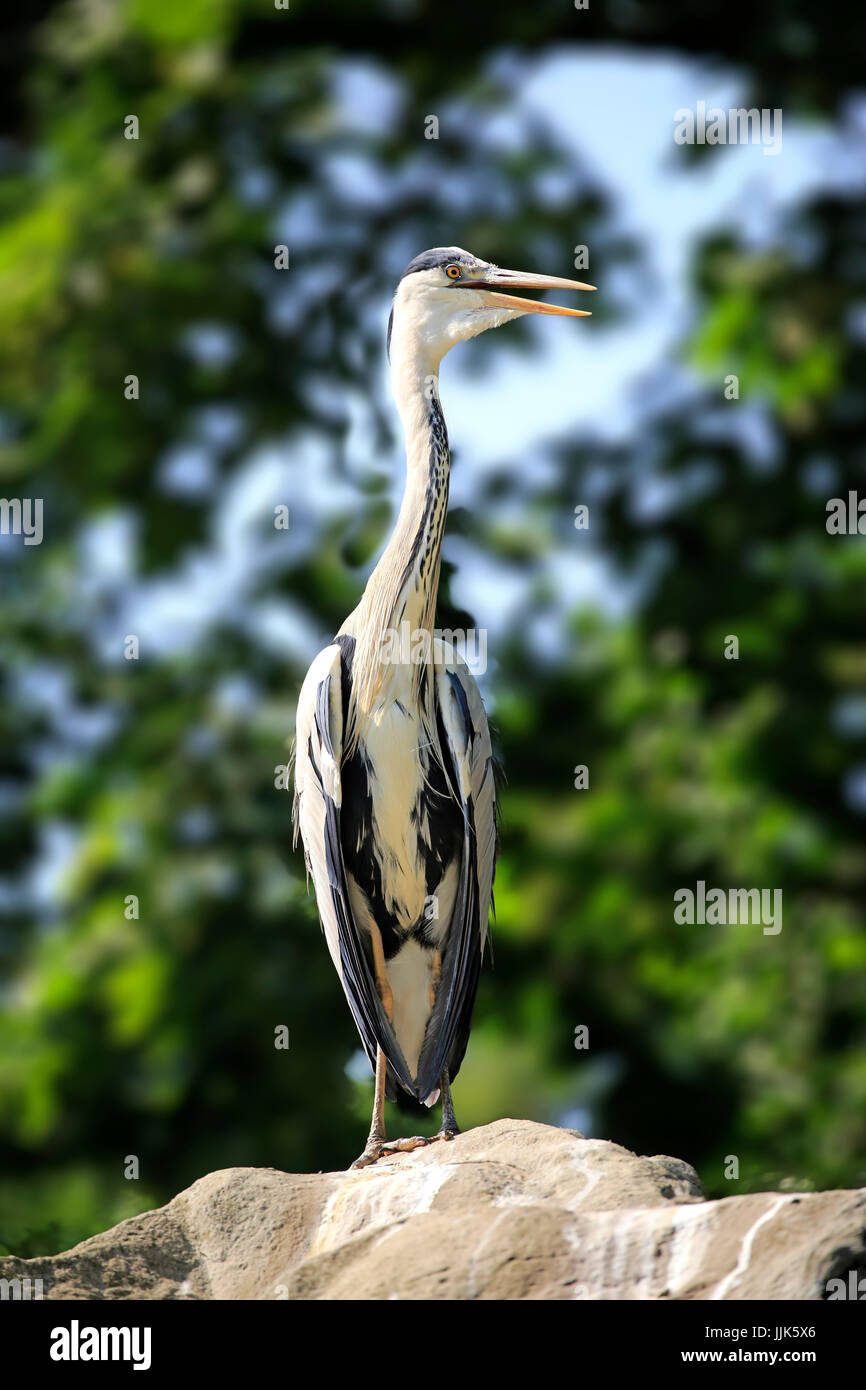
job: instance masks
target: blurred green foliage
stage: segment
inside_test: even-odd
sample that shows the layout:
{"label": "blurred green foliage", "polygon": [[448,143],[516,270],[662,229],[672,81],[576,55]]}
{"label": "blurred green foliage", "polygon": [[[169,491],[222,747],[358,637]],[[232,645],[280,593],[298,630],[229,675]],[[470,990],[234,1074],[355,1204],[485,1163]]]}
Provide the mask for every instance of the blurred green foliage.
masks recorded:
{"label": "blurred green foliage", "polygon": [[[8,547],[2,562],[2,845],[10,870],[0,929],[0,1246],[25,1255],[55,1250],[169,1196],[208,1170],[245,1163],[301,1170],[345,1166],[364,1142],[370,1087],[346,1068],[357,1044],[290,841],[289,797],[275,789],[305,662],[262,636],[261,605],[283,603],[308,624],[307,660],[352,607],[391,519],[376,458],[352,456],[350,400],[363,396],[376,442],[391,447],[393,426],[382,388],[381,298],[409,255],[428,245],[462,243],[504,263],[555,268],[574,240],[593,241],[593,282],[634,256],[597,189],[536,131],[527,157],[478,147],[478,126],[509,94],[481,59],[493,48],[579,40],[561,5],[500,5],[494,32],[449,4],[365,4],[292,5],[290,14],[239,0],[55,5],[44,22],[13,30],[25,77],[5,98],[9,130],[0,203],[0,473],[4,494],[45,498],[46,536],[41,547]],[[647,404],[645,425],[629,446],[565,440],[518,536],[497,518],[515,469],[509,459],[451,524],[479,556],[506,556],[526,577],[526,609],[497,656],[494,718],[507,778],[492,971],[485,972],[456,1109],[464,1126],[511,1113],[550,1121],[588,1110],[597,1135],[695,1162],[711,1192],[866,1183],[866,867],[862,808],[845,795],[846,778],[866,761],[866,547],[825,533],[824,499],[865,485],[863,344],[848,316],[866,292],[863,200],[824,197],[798,209],[771,256],[720,233],[693,266],[702,311],[681,357],[707,382],[674,407]],[[302,469],[301,439],[314,439],[344,495],[291,546],[264,512],[246,537],[261,559],[233,610],[190,646],[122,660],[126,594],[135,584],[194,575],[245,462],[270,447]],[[592,7],[579,37],[714,54],[744,66],[757,96],[830,117],[843,112],[858,43],[830,45],[808,6],[755,4],[732,26],[726,5]],[[529,621],[557,608],[539,562],[601,466],[607,480],[593,535],[623,577],[643,576],[635,611],[618,622],[582,607],[569,616],[569,642],[544,662],[528,649]],[[709,884],[783,887],[784,932],[676,926],[671,894],[701,877]],[[331,81],[341,58],[377,56],[405,98],[390,129],[342,125]],[[361,158],[390,178],[413,169],[430,97],[465,104],[400,198],[378,199],[339,177],[340,157]],[[772,467],[717,428],[721,378],[731,371],[771,420]],[[128,520],[127,573],[96,583],[87,558],[87,528],[120,512]],[[165,486],[165,461],[179,445],[206,452],[211,481],[203,496]],[[33,871],[58,828],[74,846],[52,905],[34,897]],[[648,460],[675,500],[661,515],[642,516],[634,491]],[[476,622],[451,604],[446,569],[442,625]],[[540,198],[536,178],[545,169],[561,176],[557,197]],[[273,246],[292,244],[290,275],[273,270]],[[740,635],[740,661],[721,659],[725,634]],[[576,763],[591,766],[590,792],[572,788]],[[740,1184],[723,1179],[727,1154],[740,1155]],[[126,1155],[140,1157],[141,1182],[123,1179]],[[576,1025],[590,1026],[590,1052],[573,1049]],[[230,429],[208,433],[214,410],[229,411]],[[127,114],[139,116],[141,139],[122,138]],[[191,350],[194,334],[210,333],[218,351]],[[140,401],[123,398],[129,372],[141,379]],[[519,326],[505,350],[523,351],[530,340]],[[273,1047],[278,1025],[290,1028],[290,1050]],[[139,920],[123,915],[128,894],[140,896]]]}

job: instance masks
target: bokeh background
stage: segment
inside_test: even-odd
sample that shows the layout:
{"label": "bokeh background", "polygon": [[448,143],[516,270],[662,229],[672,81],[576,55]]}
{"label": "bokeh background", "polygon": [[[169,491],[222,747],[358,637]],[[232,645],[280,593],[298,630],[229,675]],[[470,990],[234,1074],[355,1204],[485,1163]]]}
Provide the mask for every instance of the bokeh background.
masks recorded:
{"label": "bokeh background", "polygon": [[[777,0],[591,4],[546,0],[475,7],[442,0],[293,0],[287,12],[265,0],[41,0],[7,21],[0,63],[0,493],[45,499],[43,545],[2,536],[2,763],[0,767],[0,1253],[50,1253],[155,1203],[217,1167],[254,1163],[301,1171],[345,1167],[365,1139],[372,1085],[290,841],[290,794],[276,789],[304,669],[356,602],[400,499],[403,459],[387,384],[384,337],[393,282],[417,251],[454,242],[501,264],[587,279],[598,286],[591,320],[525,320],[456,351],[442,365],[442,394],[455,454],[440,625],[488,629],[487,701],[506,775],[493,956],[454,1100],[464,1127],[511,1115],[532,1118],[693,1161],[712,1194],[866,1183],[866,538],[827,535],[826,501],[865,486],[866,116],[864,9]],[[783,888],[784,930],[676,925],[672,893],[702,877],[710,886]],[[783,150],[675,145],[673,113],[701,102],[783,109]],[[389,1109],[394,1133],[430,1122]],[[574,790],[575,765],[589,766],[590,790]],[[590,530],[573,527],[577,504],[590,505]],[[140,400],[124,399],[126,375],[140,377]],[[278,505],[290,507],[291,530],[273,528]],[[291,268],[275,270],[274,245],[285,243]],[[740,637],[739,661],[722,656],[730,633]],[[139,637],[140,659],[123,659],[127,635]],[[128,114],[139,117],[140,139],[122,136]]]}

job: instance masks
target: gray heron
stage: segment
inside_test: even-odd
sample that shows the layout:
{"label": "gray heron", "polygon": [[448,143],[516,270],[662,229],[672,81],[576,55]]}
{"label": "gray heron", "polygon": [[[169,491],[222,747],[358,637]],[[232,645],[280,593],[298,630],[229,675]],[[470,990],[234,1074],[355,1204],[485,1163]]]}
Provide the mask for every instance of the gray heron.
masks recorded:
{"label": "gray heron", "polygon": [[[389,1152],[413,1149],[429,1141],[418,1137],[385,1142],[384,1102],[400,1088],[427,1106],[442,1101],[441,1139],[458,1133],[450,1089],[466,1050],[491,906],[497,840],[491,743],[483,702],[475,679],[456,648],[434,632],[441,554],[449,490],[450,449],[437,386],[440,361],[453,345],[527,314],[586,316],[587,312],[520,297],[520,290],[593,289],[578,281],[501,269],[457,247],[429,249],[407,265],[393,300],[387,335],[392,387],[405,436],[408,475],[396,525],[357,607],[309,668],[298,699],[295,742],[294,842],[300,832],[328,948],[375,1076],[373,1116],[367,1145],[354,1166],[363,1167]],[[411,633],[410,645],[393,639]]]}

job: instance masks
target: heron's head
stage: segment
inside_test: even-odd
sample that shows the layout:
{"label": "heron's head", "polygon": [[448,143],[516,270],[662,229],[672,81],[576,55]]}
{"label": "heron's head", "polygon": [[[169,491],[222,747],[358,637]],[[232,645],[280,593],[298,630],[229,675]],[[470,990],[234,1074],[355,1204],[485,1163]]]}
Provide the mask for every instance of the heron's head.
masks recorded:
{"label": "heron's head", "polygon": [[501,269],[458,247],[433,248],[414,258],[403,273],[394,298],[388,332],[389,353],[410,341],[435,367],[451,346],[529,313],[588,317],[589,311],[549,304],[545,302],[520,297],[520,291],[559,288],[591,291],[594,287],[581,282],[533,273]]}

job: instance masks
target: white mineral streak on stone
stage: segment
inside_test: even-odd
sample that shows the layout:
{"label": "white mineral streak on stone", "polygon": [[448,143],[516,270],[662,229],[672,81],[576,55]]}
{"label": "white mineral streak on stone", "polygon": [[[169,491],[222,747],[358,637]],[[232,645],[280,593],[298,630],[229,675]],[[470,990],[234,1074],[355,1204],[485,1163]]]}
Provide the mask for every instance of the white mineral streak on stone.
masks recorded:
{"label": "white mineral streak on stone", "polygon": [[310,1256],[331,1250],[353,1236],[367,1234],[377,1228],[384,1228],[389,1233],[410,1216],[429,1211],[438,1192],[455,1170],[449,1165],[431,1165],[416,1171],[361,1170],[347,1175],[330,1197],[323,1212],[317,1236],[309,1252]]}
{"label": "white mineral streak on stone", "polygon": [[729,1290],[736,1284],[748,1267],[751,1258],[754,1241],[759,1229],[771,1220],[782,1207],[794,1200],[790,1194],[784,1194],[776,1197],[775,1201],[765,1210],[748,1231],[743,1239],[737,1264],[719,1284],[710,1296],[710,1301],[717,1301],[725,1298]]}
{"label": "white mineral streak on stone", "polygon": [[586,1183],[573,1202],[569,1204],[572,1211],[584,1203],[587,1198],[597,1186],[602,1176],[602,1170],[595,1164],[591,1165],[587,1163],[587,1154],[578,1149],[574,1156],[577,1163],[586,1179]]}

